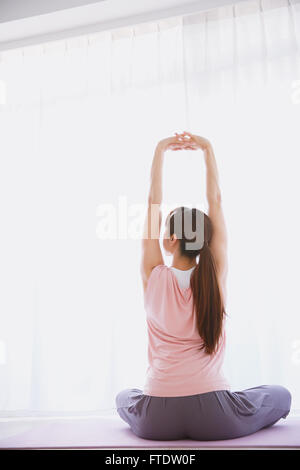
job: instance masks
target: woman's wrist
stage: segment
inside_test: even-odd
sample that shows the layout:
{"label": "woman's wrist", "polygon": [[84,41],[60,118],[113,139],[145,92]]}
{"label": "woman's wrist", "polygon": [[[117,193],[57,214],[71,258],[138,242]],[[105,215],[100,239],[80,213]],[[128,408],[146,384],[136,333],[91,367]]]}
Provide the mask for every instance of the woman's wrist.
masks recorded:
{"label": "woman's wrist", "polygon": [[156,150],[162,152],[164,152],[166,150],[166,146],[164,142],[163,141],[159,141],[156,146]]}
{"label": "woman's wrist", "polygon": [[205,157],[210,155],[213,154],[213,148],[211,143],[209,141],[204,147],[202,150],[203,150],[204,154]]}
{"label": "woman's wrist", "polygon": [[210,141],[206,140],[205,141],[204,143],[202,139],[201,144],[201,148],[203,151],[204,152],[208,152],[212,151],[212,145]]}

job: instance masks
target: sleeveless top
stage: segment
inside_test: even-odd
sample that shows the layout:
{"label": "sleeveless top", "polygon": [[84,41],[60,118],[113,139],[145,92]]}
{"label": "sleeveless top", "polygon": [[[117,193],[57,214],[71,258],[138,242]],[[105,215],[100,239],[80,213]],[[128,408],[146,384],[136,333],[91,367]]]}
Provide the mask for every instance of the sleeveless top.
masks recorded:
{"label": "sleeveless top", "polygon": [[171,268],[176,276],[178,281],[179,287],[184,288],[188,287],[190,284],[190,279],[192,272],[195,268],[195,266],[190,269],[186,270],[182,270],[172,266],[169,268]]}
{"label": "sleeveless top", "polygon": [[186,396],[220,390],[230,390],[230,386],[222,371],[222,367],[225,351],[226,336],[225,329],[225,317],[223,321],[222,333],[217,351],[211,356],[204,351],[199,349],[203,343],[197,328],[196,315],[193,311],[193,294],[190,286],[186,287],[180,286],[177,276],[172,268],[165,265],[158,265],[151,271],[144,297],[148,335],[148,366],[142,394],[159,397]]}

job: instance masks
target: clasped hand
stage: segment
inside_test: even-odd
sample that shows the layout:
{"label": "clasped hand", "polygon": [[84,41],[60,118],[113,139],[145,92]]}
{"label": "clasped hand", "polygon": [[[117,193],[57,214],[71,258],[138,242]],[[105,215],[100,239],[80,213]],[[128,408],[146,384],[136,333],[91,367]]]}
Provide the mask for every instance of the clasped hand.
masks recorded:
{"label": "clasped hand", "polygon": [[161,140],[158,145],[163,151],[170,150],[195,150],[199,149],[204,150],[208,148],[210,144],[208,140],[200,136],[194,135],[186,131],[182,133],[176,133],[175,131],[175,136],[169,137]]}

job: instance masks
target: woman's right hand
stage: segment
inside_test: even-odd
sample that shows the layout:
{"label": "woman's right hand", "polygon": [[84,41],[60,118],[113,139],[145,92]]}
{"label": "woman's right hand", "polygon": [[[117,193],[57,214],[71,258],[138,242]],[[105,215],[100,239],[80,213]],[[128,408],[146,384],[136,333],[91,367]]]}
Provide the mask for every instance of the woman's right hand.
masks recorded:
{"label": "woman's right hand", "polygon": [[186,131],[182,132],[184,133],[178,134],[176,133],[179,139],[183,141],[184,142],[191,143],[189,144],[193,147],[199,148],[204,151],[211,147],[211,144],[209,140],[197,135],[192,134]]}

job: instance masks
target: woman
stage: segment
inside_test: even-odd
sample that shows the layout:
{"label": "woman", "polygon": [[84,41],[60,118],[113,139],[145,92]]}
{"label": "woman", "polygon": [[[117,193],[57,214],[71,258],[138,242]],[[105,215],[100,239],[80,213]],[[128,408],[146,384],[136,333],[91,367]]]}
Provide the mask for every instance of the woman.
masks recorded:
{"label": "woman", "polygon": [[[147,314],[148,338],[148,357],[149,363],[144,390],[134,388],[122,390],[116,397],[117,410],[121,418],[128,423],[135,434],[145,439],[164,440],[192,439],[197,440],[212,440],[229,439],[248,435],[273,424],[289,414],[291,403],[291,394],[285,387],[278,385],[263,385],[241,391],[233,392],[222,371],[225,343],[227,256],[227,236],[215,157],[211,143],[202,137],[186,132],[162,140],[157,145],[151,169],[151,182],[142,248],[141,272],[144,291],[144,303]],[[195,208],[179,207],[170,212],[166,220],[163,246],[166,254],[173,256],[171,268],[164,264],[159,241],[162,215],[160,208],[162,201],[162,171],[164,152],[168,150],[192,149],[203,150],[206,167],[206,193],[209,209],[207,214]]]}

